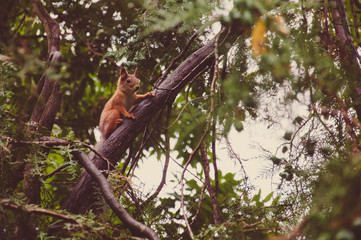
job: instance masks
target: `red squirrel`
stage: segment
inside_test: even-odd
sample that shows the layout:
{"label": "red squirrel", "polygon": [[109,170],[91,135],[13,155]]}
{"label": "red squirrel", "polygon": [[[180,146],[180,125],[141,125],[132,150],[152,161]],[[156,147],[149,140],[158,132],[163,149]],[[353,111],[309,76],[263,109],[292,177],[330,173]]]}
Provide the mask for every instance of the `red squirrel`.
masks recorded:
{"label": "red squirrel", "polygon": [[102,135],[102,141],[108,139],[109,137],[120,123],[122,122],[124,118],[128,118],[135,119],[135,116],[131,113],[129,113],[133,106],[137,104],[144,99],[150,96],[154,96],[154,94],[150,92],[143,95],[137,95],[136,93],[140,87],[139,83],[140,81],[137,77],[137,68],[133,74],[128,74],[124,68],[120,66],[120,76],[118,80],[117,88],[115,92],[105,105],[100,117],[99,128]]}

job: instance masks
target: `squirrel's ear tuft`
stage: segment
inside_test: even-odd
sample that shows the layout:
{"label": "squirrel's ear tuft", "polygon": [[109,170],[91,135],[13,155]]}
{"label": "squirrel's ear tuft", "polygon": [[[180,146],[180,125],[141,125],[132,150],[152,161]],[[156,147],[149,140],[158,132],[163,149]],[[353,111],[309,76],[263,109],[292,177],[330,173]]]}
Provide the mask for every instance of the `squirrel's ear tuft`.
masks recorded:
{"label": "squirrel's ear tuft", "polygon": [[128,78],[127,73],[124,67],[121,66],[120,68],[120,72],[121,80],[124,80]]}
{"label": "squirrel's ear tuft", "polygon": [[137,66],[134,72],[134,76],[137,77],[138,68]]}

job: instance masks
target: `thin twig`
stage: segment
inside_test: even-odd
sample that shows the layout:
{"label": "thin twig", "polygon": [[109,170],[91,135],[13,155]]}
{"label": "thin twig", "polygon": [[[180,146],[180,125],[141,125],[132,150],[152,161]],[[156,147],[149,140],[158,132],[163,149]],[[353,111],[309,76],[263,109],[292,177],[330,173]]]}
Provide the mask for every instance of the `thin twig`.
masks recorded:
{"label": "thin twig", "polygon": [[216,149],[216,118],[217,117],[213,116],[212,129],[212,140],[211,144],[212,150],[212,156],[214,172],[214,179],[215,183],[214,186],[214,190],[215,198],[218,199],[219,181],[217,162]]}
{"label": "thin twig", "polygon": [[193,225],[198,216],[200,212],[201,207],[203,199],[204,199],[204,195],[206,187],[206,183],[204,184],[203,185],[200,196],[197,210],[190,225]]}
{"label": "thin twig", "polygon": [[[133,152],[133,144],[130,144],[129,149],[128,156],[124,163],[122,168],[121,173],[123,176],[125,173],[126,169],[128,166],[132,158]],[[146,131],[147,127],[146,126],[144,131]]]}
{"label": "thin twig", "polygon": [[[144,130],[141,144],[138,150],[137,154],[134,158],[131,165],[128,173],[127,174],[128,179],[130,179],[133,177],[135,170],[135,166],[137,166],[141,154],[145,146],[149,139],[151,139],[153,133],[156,129],[157,126],[156,123],[148,134],[148,126],[146,126]],[[125,187],[130,186],[129,181],[126,181],[123,186],[121,192],[122,192],[127,188]],[[162,109],[162,110],[159,114],[158,119],[154,122],[158,123],[162,115],[164,109]],[[126,167],[127,166],[123,166],[122,173],[123,174],[125,173]],[[130,161],[130,159],[132,158],[128,157],[129,160]],[[128,166],[129,162],[126,163]]]}
{"label": "thin twig", "polygon": [[4,112],[12,117],[16,118],[22,125],[25,125],[24,121],[19,117],[11,112],[7,110],[4,110]]}
{"label": "thin twig", "polygon": [[357,17],[354,6],[354,1],[352,0],[350,0],[350,3],[352,11],[353,16],[353,20],[355,31],[357,38],[360,38],[358,30]]}
{"label": "thin twig", "polygon": [[[196,179],[202,183],[203,184],[205,183],[196,175],[189,170],[187,168],[186,171]],[[166,152],[167,151],[166,148],[165,148],[161,145],[160,144],[160,143],[153,138],[152,139],[162,150],[162,151]],[[170,159],[178,166],[184,170],[184,166],[183,166],[179,163],[172,157],[170,155]]]}
{"label": "thin twig", "polygon": [[[184,184],[183,182],[185,171],[192,160],[195,154],[201,147],[203,143],[205,137],[208,133],[210,128],[210,121],[208,121],[206,125],[206,128],[197,146],[190,155],[184,167],[184,169],[181,176],[181,207],[183,215],[187,228],[192,239],[194,238],[194,236],[191,228],[188,221],[186,214],[184,203]],[[218,63],[218,42],[220,34],[224,32],[225,29],[222,29],[217,37],[215,41],[214,52],[210,53],[215,55],[215,66]],[[215,82],[217,78],[218,75],[218,67],[214,66],[217,71],[216,75],[215,73],[212,80],[213,89],[214,91]],[[212,115],[214,108],[214,104],[212,107],[212,101],[211,103],[211,108],[210,115]],[[186,76],[188,76],[192,73],[190,73]]]}
{"label": "thin twig", "polygon": [[86,147],[101,158],[103,160],[107,162],[107,168],[108,166],[107,171],[109,175],[110,169],[110,167],[111,165],[114,170],[115,168],[114,164],[102,155],[94,148],[92,147],[88,144],[83,142],[77,141],[74,142],[77,143],[78,143]]}
{"label": "thin twig", "polygon": [[207,96],[203,96],[192,99],[190,101],[186,102],[186,103],[183,107],[174,121],[171,125],[166,128],[169,129],[173,127],[179,119],[183,112],[186,108],[188,105],[189,104],[200,99],[204,99],[209,97],[211,95],[205,95]]}
{"label": "thin twig", "polygon": [[82,228],[84,228],[84,225],[76,219],[70,216],[66,215],[65,214],[56,212],[41,208],[35,207],[23,207],[7,201],[2,200],[2,202],[0,202],[0,205],[6,208],[11,209],[19,210],[22,209],[31,213],[45,215],[61,219],[67,222],[72,222],[77,224]]}
{"label": "thin twig", "polygon": [[65,163],[67,164],[64,164],[61,166],[55,169],[55,170],[48,174],[42,177],[44,180],[51,177],[56,174],[56,173],[69,166],[70,166],[70,163]]}
{"label": "thin twig", "polygon": [[93,55],[105,58],[106,59],[112,63],[112,64],[118,68],[119,68],[119,67],[115,61],[109,57],[108,56],[104,57],[105,55],[104,53],[98,52],[93,49],[90,44],[89,41],[86,41],[86,44],[89,51],[93,53]]}
{"label": "thin twig", "polygon": [[[326,4],[326,2],[323,8],[324,20],[323,32],[328,34],[329,29],[328,28],[328,6]],[[320,20],[320,23],[322,26],[321,22]]]}
{"label": "thin twig", "polygon": [[[147,129],[148,127],[145,128],[143,135],[142,141],[136,156],[135,156],[129,171],[131,171],[131,176],[133,176],[134,175],[135,167],[137,164],[139,160],[145,146],[145,145],[152,136],[153,132],[156,130],[157,124],[155,124],[149,133],[147,133],[148,131]],[[158,118],[155,122],[158,123],[163,113],[164,109],[161,109],[163,110],[159,113]],[[129,174],[128,172],[128,176],[129,178]]]}
{"label": "thin twig", "polygon": [[242,171],[244,175],[244,181],[245,185],[248,185],[248,180],[249,178],[246,171],[244,167],[241,159],[237,153],[234,150],[232,146],[228,137],[225,137],[225,141],[227,146],[228,155],[229,155],[231,159],[237,159],[241,167]]}
{"label": "thin twig", "polygon": [[[188,225],[192,226],[195,222],[200,212],[202,203],[204,198],[204,194],[206,189],[206,184],[203,184],[199,200],[197,209],[195,214],[193,218],[191,223]],[[188,229],[185,229],[185,230],[181,235],[179,238],[179,239],[183,239],[185,235],[186,234]],[[192,209],[193,207],[196,203],[195,203],[189,208]]]}
{"label": "thin twig", "polygon": [[[143,206],[145,206],[150,202],[157,197],[166,182],[166,178],[169,164],[170,158],[170,139],[167,128],[165,128],[165,134],[164,132],[165,137],[166,151],[165,153],[166,157],[164,165],[162,177],[161,181],[156,190],[142,205]],[[169,124],[170,118],[171,116],[172,104],[168,104],[167,108],[168,108],[166,121],[165,124],[167,127]]]}
{"label": "thin twig", "polygon": [[[218,193],[218,172],[216,156],[216,147],[215,145],[216,133],[215,129],[216,123],[215,104],[215,84],[217,79],[219,75],[219,71],[218,64],[219,66],[218,53],[218,47],[219,35],[217,36],[215,40],[214,52],[215,56],[214,68],[213,77],[211,85],[211,103],[210,110],[212,118],[212,154],[214,171],[215,183],[215,190],[214,188],[215,195],[215,199],[217,199]],[[226,29],[222,29],[222,31],[220,32],[222,32]]]}
{"label": "thin twig", "polygon": [[88,144],[80,141],[72,141],[61,139],[53,138],[44,136],[36,140],[30,141],[20,141],[13,139],[11,139],[7,140],[11,143],[16,144],[31,144],[44,145],[49,147],[56,146],[71,146],[77,144],[84,146],[93,152],[97,155],[103,160],[107,162],[108,166],[108,173],[110,170],[110,165],[114,170],[115,166],[110,161],[101,154],[94,148]]}
{"label": "thin twig", "polygon": [[24,24],[26,17],[27,11],[24,11],[23,16],[18,26],[13,32],[12,37],[14,37],[14,36],[19,30],[23,29]]}
{"label": "thin twig", "polygon": [[205,183],[211,199],[213,212],[214,222],[217,225],[221,223],[217,200],[215,197],[215,196],[211,183],[211,181],[209,173],[210,172],[209,161],[207,157],[207,152],[205,144],[204,145],[204,141],[200,147],[201,157],[204,173],[205,179]]}
{"label": "thin twig", "polygon": [[361,9],[361,4],[359,0],[353,0],[353,1],[355,4],[357,8]]}
{"label": "thin twig", "polygon": [[197,37],[198,33],[199,32],[195,32],[190,38],[183,49],[179,54],[179,55],[174,58],[169,65],[163,74],[157,81],[155,85],[155,86],[159,86],[161,83],[167,76],[173,67],[176,61],[180,59],[188,49],[191,44],[196,37]]}
{"label": "thin twig", "polygon": [[181,206],[183,217],[185,221],[187,228],[192,239],[194,239],[194,235],[188,221],[186,214],[184,203],[184,185],[183,181],[185,172],[188,166],[191,162],[194,156],[198,150],[199,150],[204,139],[209,130],[209,125],[208,123],[205,131],[196,147],[190,155],[186,163],[182,172],[180,181],[181,183]]}
{"label": "thin twig", "polygon": [[345,105],[343,99],[342,99],[328,86],[323,82],[313,75],[312,74],[311,78],[316,84],[327,91],[327,93],[335,98],[341,109],[340,111],[342,116],[345,120],[346,128],[354,142],[358,144],[359,144],[358,138],[355,132],[354,131],[353,127],[357,127],[360,131],[361,129],[361,125],[359,121],[355,120],[351,120],[349,116],[348,115],[348,109]]}

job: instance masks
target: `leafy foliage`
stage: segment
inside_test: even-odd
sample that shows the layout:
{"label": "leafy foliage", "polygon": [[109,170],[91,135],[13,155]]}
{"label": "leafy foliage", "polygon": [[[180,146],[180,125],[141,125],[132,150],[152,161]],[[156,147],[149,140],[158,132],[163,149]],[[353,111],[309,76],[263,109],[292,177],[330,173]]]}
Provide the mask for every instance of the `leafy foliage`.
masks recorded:
{"label": "leafy foliage", "polygon": [[[29,131],[39,126],[29,121],[38,93],[36,88],[48,64],[47,38],[43,24],[34,13],[31,2],[4,0],[0,12],[0,199],[0,226],[5,239],[20,237],[22,230],[29,230],[29,238],[41,238],[108,239],[129,238],[133,235],[103,201],[99,193],[99,208],[85,215],[68,213],[59,209],[81,174],[81,166],[73,159],[72,150],[79,149],[89,152],[84,146],[96,143],[99,117],[103,106],[115,90],[119,64],[125,66],[130,73],[138,67],[142,93],[157,88],[168,65],[170,73],[191,54],[206,44],[218,27],[242,33],[234,43],[226,43],[227,54],[221,54],[220,43],[215,42],[215,62],[183,88],[172,105],[155,114],[142,135],[134,141],[128,160],[122,160],[114,171],[106,173],[116,195],[122,204],[133,217],[155,230],[160,237],[170,239],[258,239],[277,238],[292,228],[288,236],[309,239],[357,239],[361,236],[359,195],[360,187],[360,119],[361,115],[359,36],[360,3],[356,1],[298,2],[237,0],[229,1],[229,6],[221,1],[189,0],[145,1],[98,1],[44,0],[43,4],[60,26],[62,62],[57,76],[60,80],[61,107],[56,117],[51,137],[68,141],[67,146],[48,146],[41,141],[42,131]],[[279,135],[280,147],[260,154],[267,163],[264,167],[277,183],[277,190],[264,196],[250,184],[241,159],[233,149],[238,143],[228,143],[229,137],[234,134],[239,136],[253,127],[255,122],[266,124],[271,128],[287,121],[287,126]],[[174,171],[174,182],[185,184],[181,192],[178,186],[173,192],[153,195],[131,182],[139,161],[158,161],[174,161],[182,167],[183,174]],[[31,174],[39,180],[42,189],[40,206],[27,205],[23,189],[23,171],[21,167],[24,162],[32,164]],[[231,159],[237,159],[235,172],[226,172],[218,166]],[[216,154],[216,147],[223,140],[227,141],[230,157]],[[61,220],[67,223],[56,229]],[[217,212],[221,217],[217,223]]]}

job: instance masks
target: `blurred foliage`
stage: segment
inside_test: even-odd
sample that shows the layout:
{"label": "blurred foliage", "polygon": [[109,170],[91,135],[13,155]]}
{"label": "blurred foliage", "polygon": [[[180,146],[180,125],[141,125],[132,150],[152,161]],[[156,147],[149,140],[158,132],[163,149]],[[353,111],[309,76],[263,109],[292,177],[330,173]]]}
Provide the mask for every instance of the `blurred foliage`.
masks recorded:
{"label": "blurred foliage", "polygon": [[[97,127],[102,107],[114,92],[119,73],[116,64],[122,63],[130,73],[138,67],[138,75],[142,82],[140,92],[149,92],[173,59],[180,53],[194,32],[199,33],[177,65],[193,52],[205,44],[217,27],[224,26],[241,29],[246,32],[232,45],[228,54],[219,58],[219,72],[214,73],[214,67],[200,75],[182,90],[175,100],[168,120],[164,110],[152,119],[148,127],[153,130],[151,139],[144,144],[145,153],[139,153],[141,161],[151,157],[161,160],[166,157],[167,133],[172,143],[171,151],[173,160],[184,165],[199,142],[207,125],[214,129],[206,134],[204,141],[209,145],[213,139],[219,142],[234,134],[241,134],[256,121],[273,126],[280,123],[285,115],[290,126],[280,135],[281,146],[274,152],[268,152],[265,157],[266,173],[279,180],[276,191],[265,196],[254,190],[246,175],[239,174],[243,168],[241,160],[237,163],[236,173],[217,171],[218,178],[211,181],[213,188],[218,184],[217,200],[222,224],[214,225],[212,203],[209,193],[204,191],[204,198],[200,200],[204,187],[204,170],[200,168],[201,154],[197,151],[188,168],[196,174],[185,179],[184,203],[196,239],[259,239],[276,238],[296,225],[298,221],[305,222],[298,234],[306,239],[360,239],[360,187],[359,124],[355,110],[358,103],[354,97],[359,85],[359,77],[347,67],[351,62],[344,58],[347,51],[340,43],[329,18],[326,29],[323,2],[305,1],[233,0],[226,9],[225,1],[186,0],[148,1],[128,0],[122,1],[106,0],[102,1],[44,0],[43,4],[60,25],[62,62],[60,75],[61,105],[52,133],[53,137],[95,144]],[[63,146],[44,150],[44,146],[33,144],[24,130],[29,125],[28,118],[33,106],[28,100],[35,92],[36,86],[47,65],[47,42],[44,28],[35,15],[30,2],[17,0],[4,0],[0,9],[0,195],[0,226],[5,239],[12,239],[19,227],[28,227],[36,238],[51,239],[51,227],[56,219],[51,216],[30,214],[29,206],[23,202],[22,183],[15,180],[15,175],[22,174],[13,158],[25,147],[31,150],[26,159],[36,164],[32,172],[40,177],[42,185],[41,207],[54,212],[67,214],[87,226],[83,229],[77,224],[66,224],[59,238],[88,239],[115,239],[130,237],[130,233],[114,214],[104,204],[103,215],[97,216],[91,212],[86,216],[72,215],[58,210],[82,171],[72,158],[71,152],[75,147],[84,149],[82,145]],[[129,180],[118,174],[124,166],[128,176],[132,170],[122,161],[108,179],[121,202],[133,216],[154,229],[164,239],[190,239],[180,208],[181,195],[178,189],[142,205],[151,194],[128,186]],[[360,12],[354,1],[344,1],[352,41],[357,50],[360,43],[359,26]],[[140,135],[134,143],[133,159],[138,153],[142,140]],[[289,109],[306,107],[303,114],[288,114]],[[211,166],[214,161],[211,146],[206,152]],[[65,168],[50,178],[46,176],[65,164]],[[18,210],[5,208],[5,203],[17,204]],[[229,160],[226,156],[216,156],[219,163]],[[180,181],[180,173],[175,173],[174,178]],[[350,127],[356,136],[356,140],[350,135]],[[215,76],[216,82],[212,93],[212,81]],[[229,158],[237,158],[233,152]]]}

